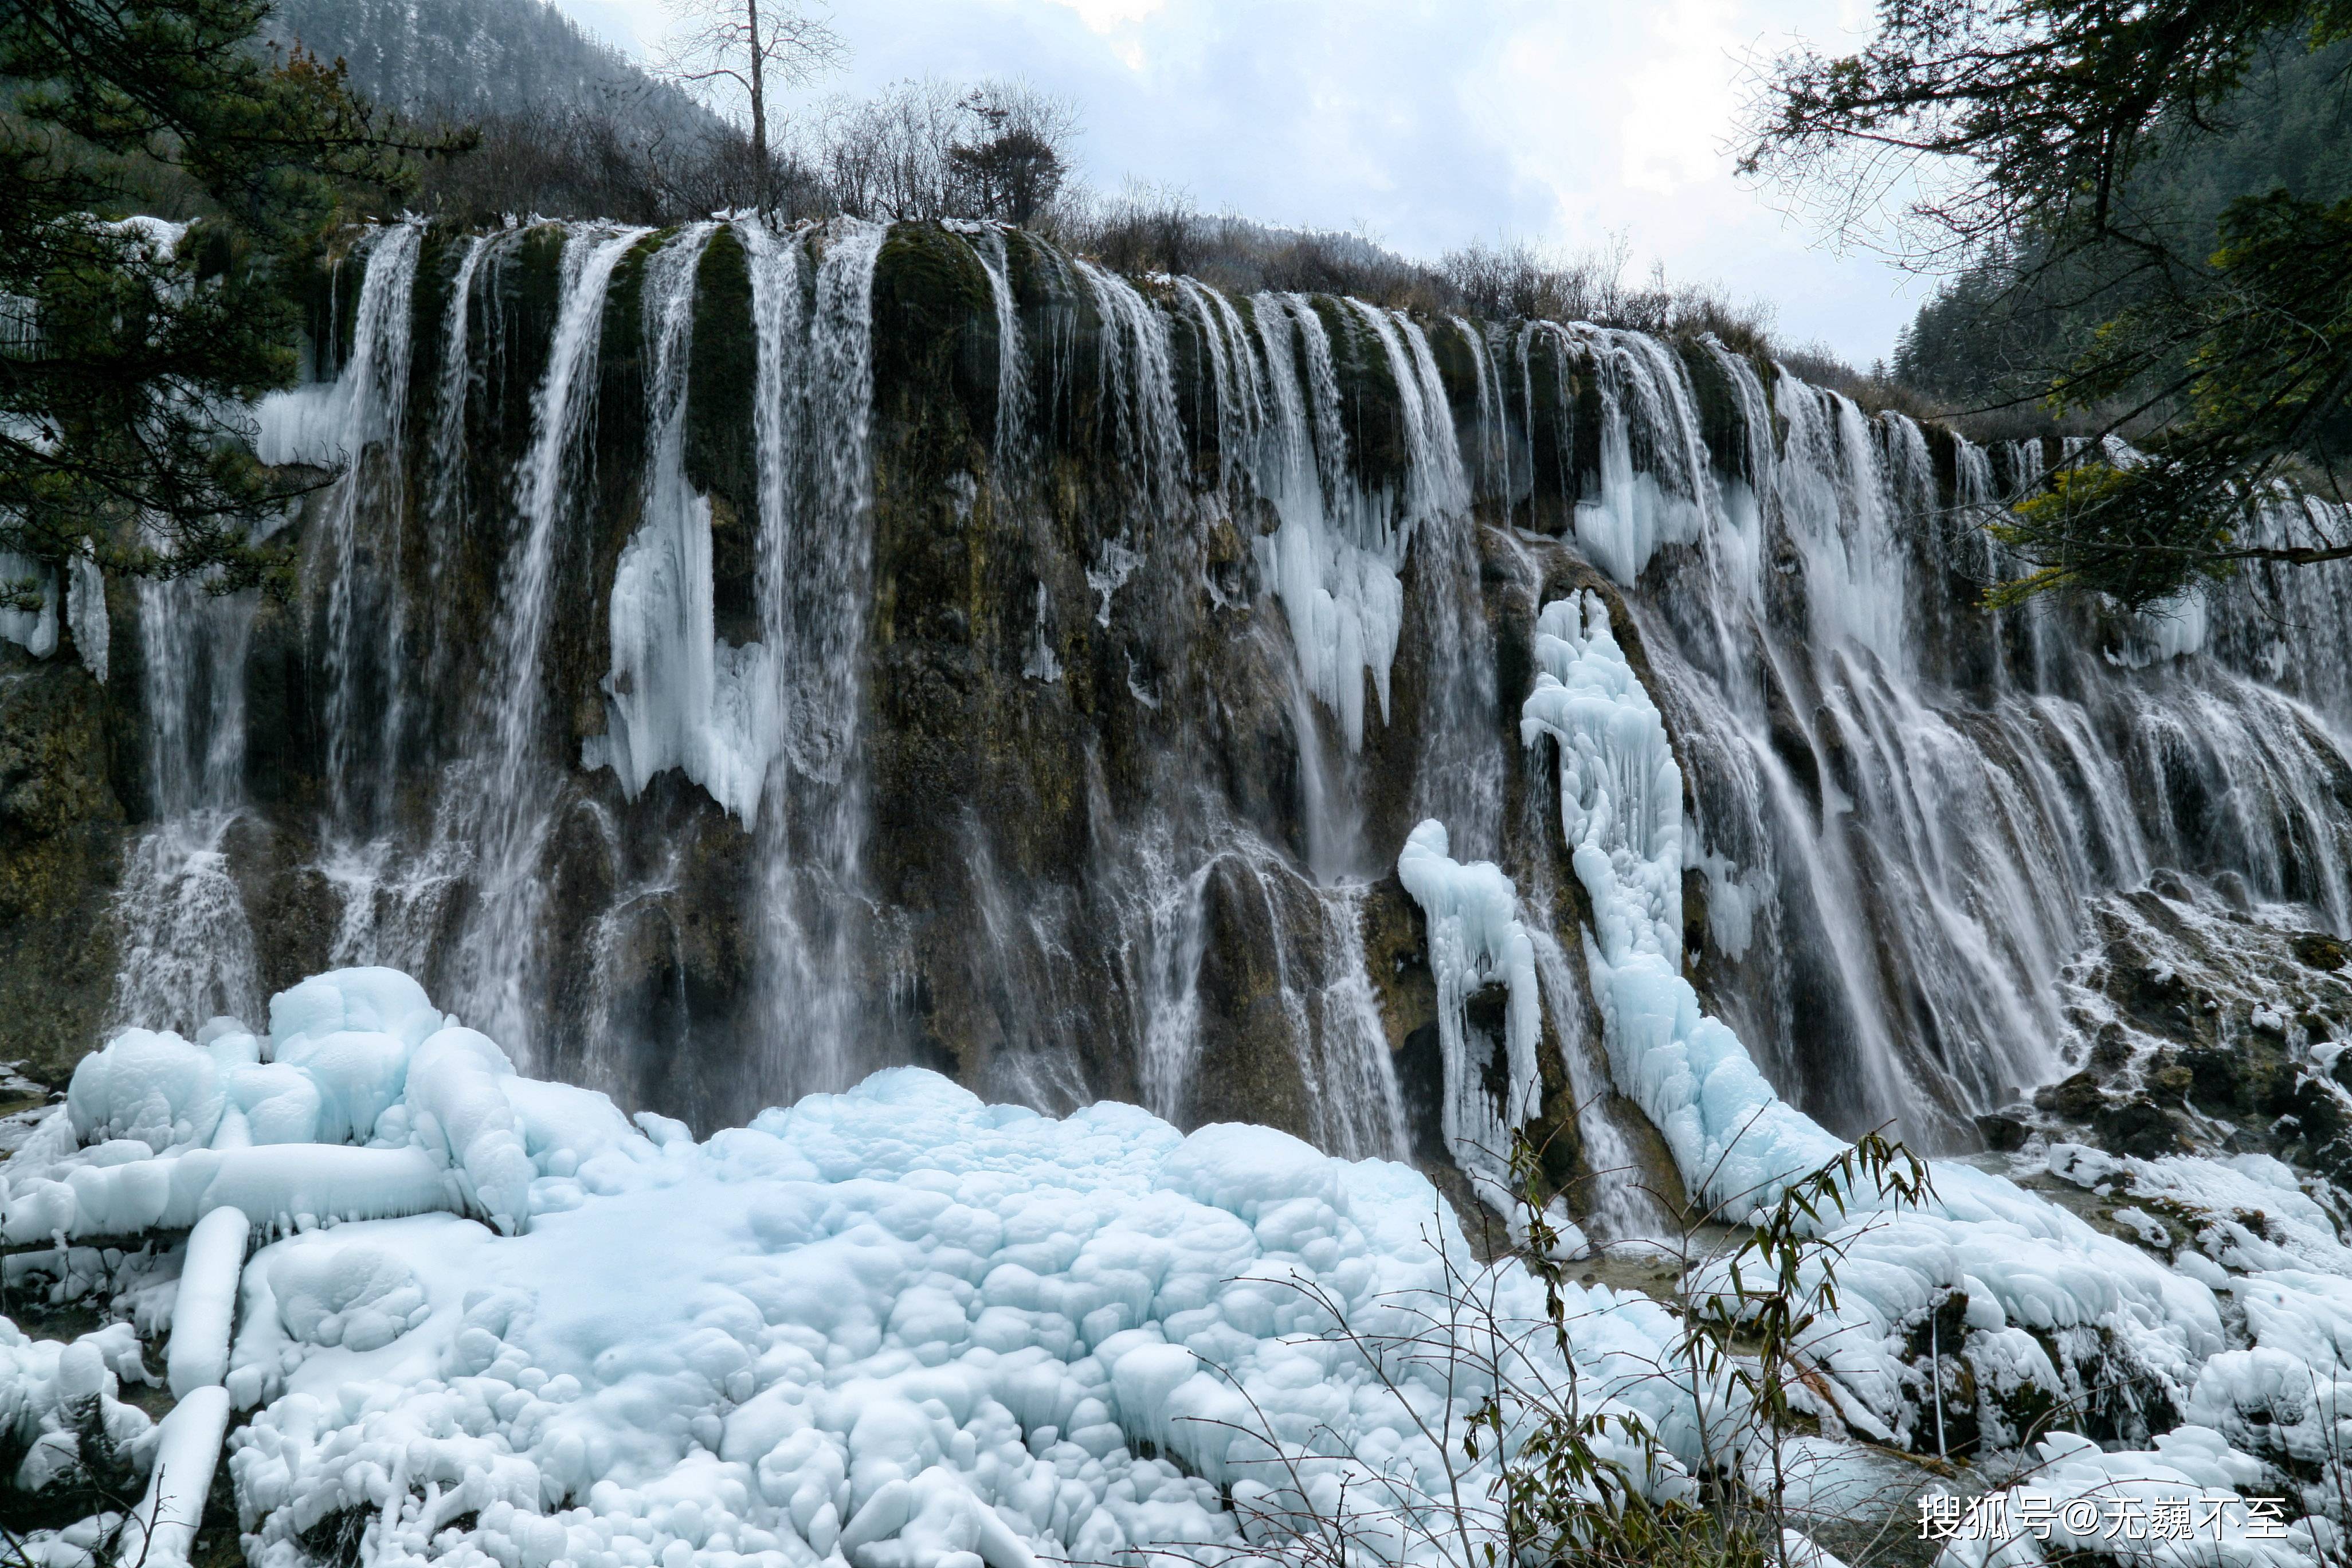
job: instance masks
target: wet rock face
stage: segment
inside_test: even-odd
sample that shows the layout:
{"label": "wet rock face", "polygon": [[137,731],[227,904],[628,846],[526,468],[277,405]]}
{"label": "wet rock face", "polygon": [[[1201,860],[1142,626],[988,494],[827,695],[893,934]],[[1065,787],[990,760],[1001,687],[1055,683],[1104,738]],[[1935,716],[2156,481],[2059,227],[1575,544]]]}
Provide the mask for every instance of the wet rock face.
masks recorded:
{"label": "wet rock face", "polygon": [[115,965],[115,944],[108,907],[121,853],[123,815],[110,773],[103,689],[71,659],[33,660],[13,644],[0,642],[0,1017],[7,1020],[1,1055],[24,1061],[30,1077],[59,1084],[97,1035],[109,1002]]}
{"label": "wet rock face", "polygon": [[2336,938],[2296,928],[2288,910],[2257,909],[2234,890],[2162,871],[2146,888],[2104,901],[2095,915],[2102,941],[2070,968],[2065,984],[2071,1021],[2087,1045],[2082,1068],[2032,1092],[2033,1115],[1979,1118],[1989,1149],[2020,1149],[2033,1133],[2143,1158],[2184,1152],[2273,1153],[2312,1171],[2352,1173],[2352,1054],[2342,1046],[2352,1031],[2352,983],[2326,961],[2342,952]]}

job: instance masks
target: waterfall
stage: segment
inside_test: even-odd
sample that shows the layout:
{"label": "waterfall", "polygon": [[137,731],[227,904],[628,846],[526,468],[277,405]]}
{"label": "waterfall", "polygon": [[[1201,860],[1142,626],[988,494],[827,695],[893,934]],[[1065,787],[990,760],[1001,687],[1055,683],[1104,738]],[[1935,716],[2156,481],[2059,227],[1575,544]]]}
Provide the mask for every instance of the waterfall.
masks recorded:
{"label": "waterfall", "polygon": [[1269,366],[1273,416],[1259,468],[1261,491],[1272,500],[1282,521],[1276,532],[1258,541],[1260,575],[1274,585],[1290,622],[1300,668],[1311,692],[1339,719],[1349,752],[1360,751],[1365,731],[1364,675],[1371,676],[1381,718],[1388,718],[1391,677],[1402,628],[1402,588],[1397,576],[1406,542],[1384,497],[1363,497],[1347,475],[1347,442],[1328,331],[1311,304],[1299,296],[1260,294],[1253,302]]}
{"label": "waterfall", "polygon": [[[342,418],[336,437],[344,467],[327,510],[328,546],[333,556],[326,608],[328,781],[335,820],[358,824],[373,820],[388,796],[401,743],[404,683],[389,675],[406,660],[404,599],[395,582],[404,541],[397,526],[386,536],[366,526],[404,518],[404,436],[410,380],[412,298],[424,226],[407,221],[378,231],[368,256],[353,325],[353,357],[334,384]],[[374,757],[363,761],[362,730],[372,728]]]}
{"label": "waterfall", "polygon": [[471,327],[477,278],[493,246],[509,237],[505,234],[481,234],[468,239],[453,278],[441,328],[435,421],[428,460],[431,476],[430,517],[433,524],[432,580],[437,590],[447,567],[452,536],[462,531],[465,507],[464,479],[467,453],[467,414],[475,372]]}
{"label": "waterfall", "polygon": [[[337,289],[349,350],[313,353],[323,376],[257,411],[263,456],[347,467],[297,518],[302,615],[181,584],[139,591],[140,647],[110,650],[117,688],[137,684],[146,788],[117,911],[126,936],[116,1016],[182,1024],[261,1006],[261,977],[299,962],[393,963],[541,1066],[707,1121],[914,1060],[1045,1109],[1132,1098],[1179,1121],[1260,1117],[1347,1154],[1406,1156],[1431,1126],[1495,1198],[1512,1132],[1569,1116],[1588,1171],[1639,1165],[1631,1103],[1669,1121],[1686,1109],[1653,1080],[1661,1040],[1693,1060],[1733,1039],[1770,1096],[1840,1136],[1888,1121],[1923,1149],[1969,1147],[1972,1119],[2067,1072],[2086,1046],[2079,975],[2110,902],[2170,872],[2274,918],[2352,931],[2352,618],[2338,572],[2254,567],[2143,616],[2050,603],[1988,615],[1979,590],[2014,567],[1978,525],[2042,480],[2041,447],[1981,447],[1816,387],[1723,345],[1560,324],[1433,319],[1362,301],[1119,276],[998,226],[776,225],[738,216],[655,236],[606,225],[522,225],[467,236],[402,222],[358,237]],[[1596,1183],[1583,1224],[1606,1239],[1661,1223],[1630,1176]],[[10,632],[103,646],[79,576]],[[1549,771],[1633,730],[1645,773]],[[1580,679],[1609,710],[1553,711]]]}
{"label": "waterfall", "polygon": [[254,610],[253,595],[212,597],[196,580],[143,581],[137,589],[150,825],[129,847],[112,915],[123,940],[109,1016],[115,1023],[195,1029],[215,1015],[257,1019],[265,998],[244,893],[230,864],[229,839],[243,817],[246,721],[243,673]]}
{"label": "waterfall", "polygon": [[1008,229],[993,223],[953,226],[967,237],[987,276],[998,341],[997,402],[992,451],[992,471],[1001,486],[1015,485],[1025,476],[1032,455],[1031,402],[1026,350],[1012,279]]}
{"label": "waterfall", "polygon": [[458,978],[466,1011],[528,1059],[542,1038],[533,1023],[530,975],[538,960],[536,928],[546,890],[541,857],[551,816],[544,785],[542,658],[553,613],[556,545],[593,407],[607,290],[615,268],[647,230],[584,226],[567,233],[562,255],[558,314],[544,374],[533,402],[531,440],[515,477],[514,512],[520,533],[501,575],[483,698],[488,746],[464,792],[480,826],[474,928],[462,947]]}
{"label": "waterfall", "polygon": [[762,1082],[796,1092],[844,1088],[863,1075],[859,957],[865,798],[857,744],[869,583],[871,473],[866,444],[872,414],[872,281],[887,227],[845,220],[799,238],[816,252],[805,307],[798,295],[798,259],[784,259],[793,244],[747,224],[759,334],[758,425],[761,495],[759,606],[777,738],[765,777],[772,801],[759,827],[758,921],[766,1026],[780,1047]]}
{"label": "waterfall", "polygon": [[[150,826],[129,849],[114,913],[124,941],[110,1013],[120,1021],[195,1028],[216,1013],[257,1021],[264,1000],[253,931],[233,853],[236,830],[246,819],[246,667],[256,606],[251,594],[216,599],[195,579],[142,582],[137,595]],[[403,221],[366,236],[350,360],[332,381],[309,383],[265,399],[255,411],[253,446],[265,461],[341,468],[323,501],[319,556],[324,574],[325,775],[334,821],[366,820],[383,807],[400,763],[406,619],[398,583],[414,288],[423,237],[422,224]]]}

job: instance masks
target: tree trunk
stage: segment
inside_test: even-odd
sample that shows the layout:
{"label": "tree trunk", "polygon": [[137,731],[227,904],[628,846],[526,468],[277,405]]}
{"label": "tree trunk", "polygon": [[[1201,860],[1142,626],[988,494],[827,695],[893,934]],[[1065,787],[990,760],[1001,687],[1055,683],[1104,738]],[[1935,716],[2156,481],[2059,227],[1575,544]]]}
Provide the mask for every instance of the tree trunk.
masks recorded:
{"label": "tree trunk", "polygon": [[757,0],[745,0],[749,38],[749,79],[751,121],[751,140],[754,161],[754,196],[756,208],[764,216],[772,209],[771,172],[766,130],[763,85],[764,41],[761,34]]}

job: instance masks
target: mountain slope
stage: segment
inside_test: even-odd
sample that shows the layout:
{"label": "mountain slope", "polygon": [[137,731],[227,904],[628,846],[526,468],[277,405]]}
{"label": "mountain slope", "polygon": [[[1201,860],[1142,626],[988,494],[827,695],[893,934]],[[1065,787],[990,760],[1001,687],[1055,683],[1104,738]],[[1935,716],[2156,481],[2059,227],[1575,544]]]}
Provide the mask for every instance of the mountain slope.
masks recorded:
{"label": "mountain slope", "polygon": [[716,119],[680,90],[655,79],[543,0],[281,0],[267,28],[273,43],[299,44],[322,58],[344,59],[355,89],[376,101],[414,113],[476,117],[551,108],[602,108],[645,130],[698,133],[716,127]]}

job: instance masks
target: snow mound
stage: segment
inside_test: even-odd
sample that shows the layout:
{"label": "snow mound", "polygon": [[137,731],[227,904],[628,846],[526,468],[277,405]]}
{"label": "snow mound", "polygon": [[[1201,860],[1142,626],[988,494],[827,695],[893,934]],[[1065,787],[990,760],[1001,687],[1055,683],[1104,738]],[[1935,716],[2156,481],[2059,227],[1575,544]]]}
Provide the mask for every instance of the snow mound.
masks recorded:
{"label": "snow mound", "polygon": [[[1460,1440],[1487,1386],[1474,1368],[1420,1356],[1378,1365],[1334,1332],[1410,1333],[1470,1261],[1456,1219],[1424,1176],[1399,1164],[1335,1160],[1278,1131],[1226,1124],[1185,1135],[1138,1108],[1107,1102],[1058,1120],[982,1101],[934,1073],[899,1068],[700,1141],[657,1117],[641,1132],[601,1096],[520,1078],[492,1042],[442,1017],[405,975],[364,969],[320,976],[275,999],[268,1037],[220,1024],[197,1047],[163,1035],[126,1036],[100,1055],[11,1174],[10,1233],[183,1223],[236,1209],[278,1235],[236,1270],[246,1231],[234,1215],[201,1226],[182,1281],[193,1431],[218,1401],[252,1414],[229,1438],[229,1474],[257,1563],[298,1568],[303,1533],[334,1517],[365,1529],[367,1560],[722,1568],[1030,1568],[1169,1547],[1197,1552],[1246,1547],[1237,1502],[1279,1512],[1308,1498],[1394,1519],[1396,1562],[1438,1561],[1434,1504],[1460,1480],[1475,1510],[1491,1503],[1492,1462],[1464,1470]],[[1676,1338],[1666,1312],[1647,1299],[1570,1287],[1571,1357],[1533,1335],[1539,1375],[1598,1409],[1636,1414],[1685,1460],[1700,1448],[1686,1380],[1660,1375]],[[231,1080],[264,1070],[278,1086],[254,1105],[314,1093],[319,1136],[356,1141],[224,1147],[222,1130],[250,1118]],[[1541,1286],[1507,1264],[1487,1290],[1498,1319],[1530,1326],[1545,1313]],[[211,1337],[233,1278],[237,1333],[218,1388]],[[1630,1447],[1621,1457],[1664,1495],[1688,1489],[1674,1457],[1653,1468]],[[158,1140],[110,1164],[118,1131]]]}
{"label": "snow mound", "polygon": [[215,1020],[194,1045],[174,1034],[129,1029],[77,1066],[59,1131],[43,1131],[6,1171],[0,1236],[12,1244],[189,1227],[213,1210],[235,1206],[258,1226],[378,1217],[461,1208],[508,1232],[529,1224],[535,1147],[548,1152],[577,1141],[604,1148],[625,1123],[602,1097],[520,1079],[499,1047],[439,1014],[417,983],[394,970],[350,969],[308,980],[271,1000],[269,1034],[258,1037],[234,1020]]}

